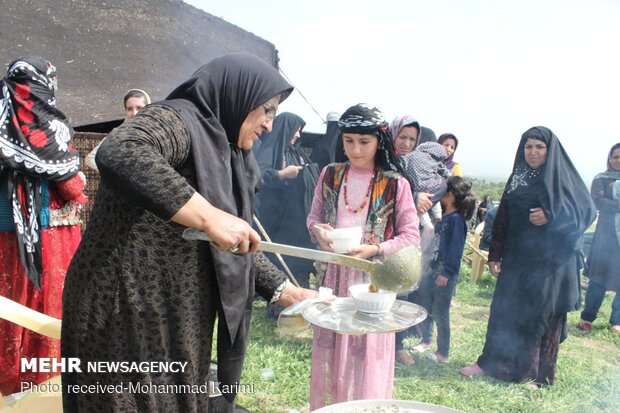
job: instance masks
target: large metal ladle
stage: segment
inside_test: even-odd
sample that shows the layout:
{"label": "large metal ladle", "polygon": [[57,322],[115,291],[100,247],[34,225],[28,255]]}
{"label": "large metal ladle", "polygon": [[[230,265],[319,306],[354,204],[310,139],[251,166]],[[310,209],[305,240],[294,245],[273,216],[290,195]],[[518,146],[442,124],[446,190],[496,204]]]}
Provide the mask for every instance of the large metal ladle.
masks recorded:
{"label": "large metal ladle", "polygon": [[[358,269],[368,273],[372,284],[381,289],[389,291],[402,292],[410,290],[420,277],[421,269],[421,259],[419,250],[416,246],[407,247],[395,253],[383,262],[374,262],[341,254],[327,252],[262,241],[258,249],[267,252],[275,253],[342,265]],[[212,241],[207,234],[197,229],[189,228],[183,232],[183,239],[190,240]]]}

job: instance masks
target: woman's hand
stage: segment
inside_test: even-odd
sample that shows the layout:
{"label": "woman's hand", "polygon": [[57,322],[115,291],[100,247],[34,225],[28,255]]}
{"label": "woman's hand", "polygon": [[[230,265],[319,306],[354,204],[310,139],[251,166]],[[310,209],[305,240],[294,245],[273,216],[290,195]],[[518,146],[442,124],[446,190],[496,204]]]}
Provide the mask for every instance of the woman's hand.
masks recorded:
{"label": "woman's hand", "polygon": [[448,278],[442,275],[438,275],[435,282],[436,286],[441,287],[445,287],[448,283]]}
{"label": "woman's hand", "polygon": [[536,208],[532,208],[530,209],[529,220],[533,225],[537,226],[541,226],[547,224],[548,222],[543,210],[540,206]]}
{"label": "woman's hand", "polygon": [[328,224],[315,224],[311,230],[319,245],[320,249],[329,252],[335,252],[331,245],[333,241],[327,237],[326,232],[333,231],[333,227]]}
{"label": "woman's hand", "polygon": [[188,202],[180,208],[177,212],[171,219],[172,221],[188,227],[200,229],[209,235],[215,247],[222,251],[229,250],[238,253],[256,252],[260,243],[260,237],[246,221],[217,208],[212,205],[196,191]]}
{"label": "woman's hand", "polygon": [[380,253],[380,248],[378,244],[365,244],[353,247],[349,250],[349,255],[357,258],[366,259],[370,257],[374,256]]}
{"label": "woman's hand", "polygon": [[288,165],[288,166],[278,172],[281,179],[293,179],[297,177],[299,173],[303,168],[302,166]]}
{"label": "woman's hand", "polygon": [[55,182],[56,189],[61,198],[67,201],[72,201],[83,205],[87,203],[89,199],[84,193],[84,189],[86,184],[86,178],[83,172],[80,172],[72,177],[65,180]]}
{"label": "woman's hand", "polygon": [[424,192],[420,192],[419,194],[418,192],[418,197],[416,207],[417,211],[421,214],[425,213],[432,207],[432,203],[431,199],[433,195],[433,194],[428,193]]}
{"label": "woman's hand", "polygon": [[245,221],[235,216],[213,207],[212,218],[207,220],[206,225],[203,229],[213,241],[214,246],[221,250],[228,250],[232,252],[239,253],[255,252],[258,248],[260,244],[260,237],[256,231]]}
{"label": "woman's hand", "polygon": [[287,307],[297,303],[298,302],[304,300],[318,297],[318,291],[298,287],[290,283],[289,283],[286,288],[282,293],[277,303],[285,307]]}
{"label": "woman's hand", "polygon": [[497,278],[501,272],[501,262],[495,261],[489,261],[488,264],[489,271],[490,271],[493,277]]}

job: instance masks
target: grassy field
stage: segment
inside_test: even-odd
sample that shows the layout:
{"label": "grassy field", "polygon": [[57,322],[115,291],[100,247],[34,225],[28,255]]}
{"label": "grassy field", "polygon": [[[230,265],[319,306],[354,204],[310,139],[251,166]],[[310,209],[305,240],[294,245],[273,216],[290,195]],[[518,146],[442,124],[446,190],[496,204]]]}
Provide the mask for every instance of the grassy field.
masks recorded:
{"label": "grassy field", "polygon": [[[483,347],[489,308],[495,282],[487,273],[477,285],[469,284],[469,267],[463,263],[461,279],[451,312],[452,322],[451,361],[448,365],[434,362],[424,354],[416,356],[417,364],[409,367],[398,365],[395,374],[395,398],[413,400],[443,405],[472,413],[524,412],[557,413],[577,413],[620,412],[620,335],[610,335],[607,322],[609,317],[612,296],[607,296],[591,333],[583,333],[574,327],[579,318],[579,311],[569,314],[569,338],[561,345],[555,386],[533,390],[522,384],[510,384],[485,377],[465,378],[458,373],[458,369],[475,361]],[[242,380],[242,384],[253,384],[253,392],[239,395],[238,403],[254,413],[306,412],[308,408],[311,344],[311,332],[299,338],[280,337],[275,321],[266,318],[264,302],[256,302],[249,349]],[[272,370],[273,376],[261,374],[265,368]],[[410,338],[410,347],[418,343]]]}

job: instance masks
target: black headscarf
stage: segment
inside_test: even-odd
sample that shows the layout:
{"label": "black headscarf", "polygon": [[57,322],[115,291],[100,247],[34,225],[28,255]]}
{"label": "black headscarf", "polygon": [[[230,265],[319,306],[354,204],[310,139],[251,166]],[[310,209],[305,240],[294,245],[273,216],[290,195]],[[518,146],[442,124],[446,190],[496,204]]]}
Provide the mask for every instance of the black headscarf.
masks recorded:
{"label": "black headscarf", "polygon": [[[513,171],[506,184],[504,197],[520,196],[520,187],[525,187],[529,185],[539,185],[540,197],[540,202],[549,223],[553,225],[556,231],[566,236],[578,249],[583,231],[588,228],[595,218],[595,208],[588,189],[555,134],[546,127],[538,126],[528,130],[523,134],[518,148],[513,167]],[[534,171],[525,160],[524,147],[529,138],[543,141],[547,147],[547,155],[544,165]]]}
{"label": "black headscarf", "polygon": [[64,114],[56,108],[55,92],[56,86],[56,69],[49,61],[37,56],[28,56],[17,59],[10,63],[7,73],[0,83],[2,94],[0,101],[0,178],[8,181],[8,190],[13,211],[20,260],[29,278],[37,289],[41,289],[41,276],[42,266],[39,215],[41,209],[40,192],[40,179],[56,181],[67,180],[79,172],[79,152],[69,145],[73,133]]}
{"label": "black headscarf", "polygon": [[261,136],[261,145],[255,156],[261,170],[269,168],[280,170],[289,165],[303,166],[311,162],[300,147],[301,139],[297,140],[294,145],[290,145],[291,140],[297,130],[301,130],[306,124],[304,120],[296,114],[285,112],[278,115],[274,120],[271,132],[264,132]]}
{"label": "black headscarf", "polygon": [[[250,112],[276,95],[280,95],[280,102],[289,96],[293,89],[279,74],[276,69],[257,57],[247,53],[235,53],[216,58],[198,69],[191,78],[175,89],[162,104],[170,106],[178,112],[185,123],[191,136],[191,147],[196,173],[198,192],[214,206],[251,223],[254,197],[260,178],[260,172],[252,152],[237,147],[241,126]],[[216,273],[224,318],[220,316],[218,338],[219,381],[231,385],[240,375],[247,336],[246,312],[254,287],[250,284],[251,254],[236,255],[210,247]]]}
{"label": "black headscarf", "polygon": [[417,144],[419,144],[427,142],[437,142],[437,139],[434,131],[431,129],[427,127],[423,126],[421,126]]}
{"label": "black headscarf", "polygon": [[336,156],[340,132],[338,125],[338,121],[328,121],[325,134],[319,138],[312,150],[309,158],[318,165],[319,170],[322,170],[324,166],[325,166],[336,161]]}

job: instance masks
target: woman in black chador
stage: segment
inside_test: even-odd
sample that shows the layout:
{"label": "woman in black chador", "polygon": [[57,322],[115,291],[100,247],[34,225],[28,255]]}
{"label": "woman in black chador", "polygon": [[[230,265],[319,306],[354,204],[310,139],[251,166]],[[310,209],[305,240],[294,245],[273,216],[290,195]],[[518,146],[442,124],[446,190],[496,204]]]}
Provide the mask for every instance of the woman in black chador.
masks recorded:
{"label": "woman in black chador", "polygon": [[461,373],[468,376],[485,374],[502,380],[514,382],[533,381],[538,385],[554,383],[559,345],[564,338],[567,313],[579,307],[579,277],[577,271],[577,254],[580,249],[583,232],[593,222],[595,210],[587,188],[555,135],[546,127],[534,127],[524,133],[519,145],[512,173],[507,183],[494,224],[489,255],[489,269],[498,279],[491,307],[485,346],[476,364],[460,369]]}
{"label": "woman in black chador", "polygon": [[596,318],[607,290],[615,291],[616,295],[612,303],[612,308],[609,321],[612,333],[616,334],[620,333],[620,143],[616,143],[610,150],[607,160],[607,170],[595,176],[591,186],[591,195],[599,211],[599,216],[589,256],[586,274],[590,280],[585,297],[585,305],[581,315],[581,321],[575,326],[580,330],[589,331],[593,328],[592,324]]}
{"label": "woman in black chador", "polygon": [[[272,131],[263,133],[261,137],[261,145],[256,152],[256,156],[263,180],[258,196],[257,205],[257,214],[268,235],[274,242],[301,247],[314,248],[305,224],[311,206],[314,190],[319,172],[317,165],[311,162],[300,147],[300,137],[305,121],[296,114],[286,112],[280,114],[274,119]],[[299,258],[286,258],[286,262],[301,285],[308,286],[308,277],[313,268],[312,261]]]}

